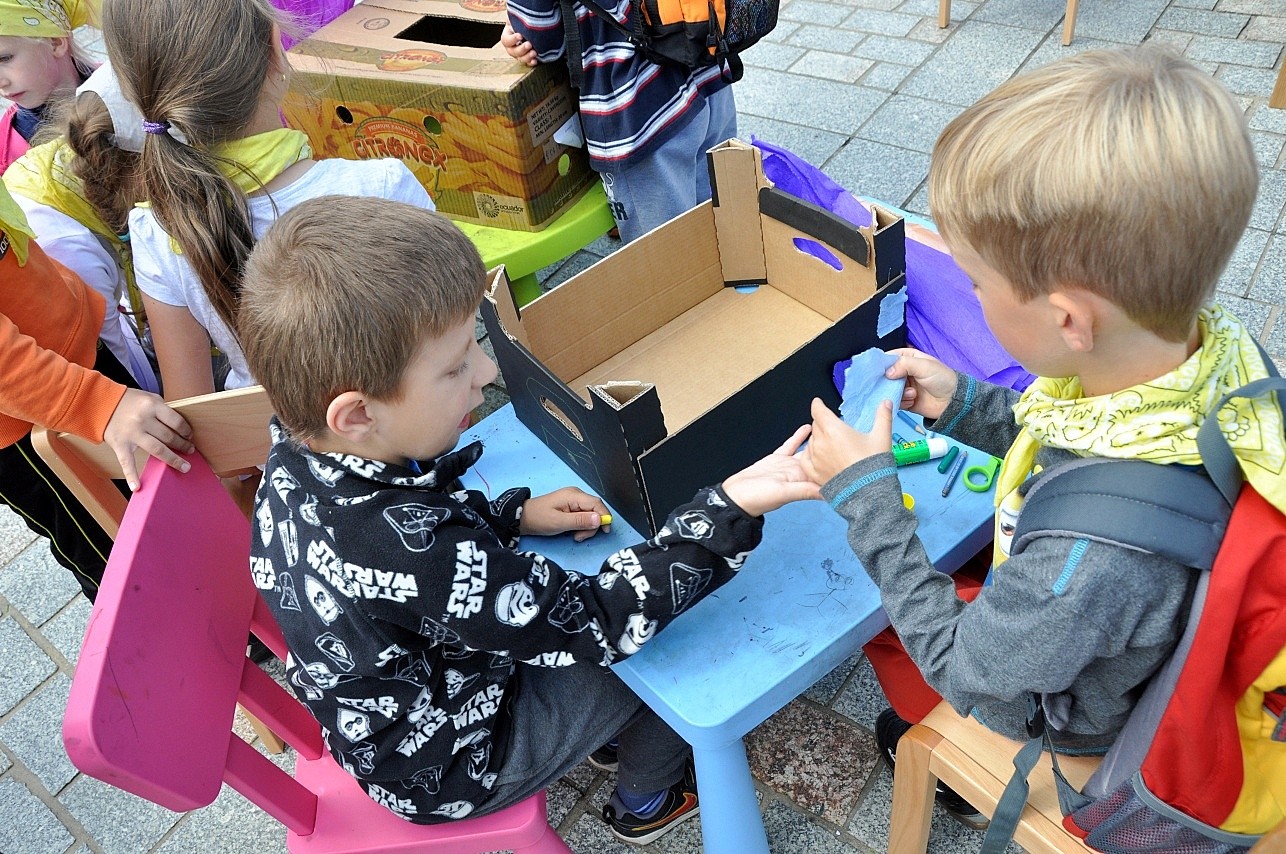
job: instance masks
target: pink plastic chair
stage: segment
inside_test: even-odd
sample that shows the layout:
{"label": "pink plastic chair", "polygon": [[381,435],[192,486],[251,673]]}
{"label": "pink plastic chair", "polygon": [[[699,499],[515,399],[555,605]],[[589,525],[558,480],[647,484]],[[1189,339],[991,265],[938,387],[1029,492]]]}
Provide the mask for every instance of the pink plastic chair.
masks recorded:
{"label": "pink plastic chair", "polygon": [[[318,724],[307,709],[245,656],[247,631],[252,630],[280,656],[286,655],[282,634],[251,582],[248,566],[250,527],[201,456],[193,454],[191,471],[184,476],[151,459],[125,514],[90,621],[72,686],[62,734],[72,763],[91,776],[178,812],[211,804],[224,781],[286,826],[290,852],[477,852],[507,849],[526,852],[571,853],[547,822],[544,792],[505,810],[484,817],[431,826],[410,824],[372,801],[324,749]],[[238,700],[298,752],[294,779],[231,731]]]}

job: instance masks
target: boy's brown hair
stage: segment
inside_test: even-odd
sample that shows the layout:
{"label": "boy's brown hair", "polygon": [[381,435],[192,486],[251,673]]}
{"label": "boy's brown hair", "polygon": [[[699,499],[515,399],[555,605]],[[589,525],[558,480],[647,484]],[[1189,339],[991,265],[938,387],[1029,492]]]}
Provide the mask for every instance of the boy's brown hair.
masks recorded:
{"label": "boy's brown hair", "polygon": [[1203,70],[1161,48],[1147,47],[1090,51],[1058,61],[1005,82],[951,122],[936,142],[928,178],[933,217],[947,241],[964,243],[1007,279],[1023,301],[1060,288],[1080,288],[1108,299],[1142,327],[1168,341],[1183,341],[1191,334],[1197,311],[1210,296],[1249,219],[1258,186],[1258,167],[1242,111],[1228,91]]}
{"label": "boy's brown hair", "polygon": [[479,253],[462,231],[442,215],[404,203],[371,197],[323,196],[303,202],[279,218],[256,245],[246,264],[237,330],[250,371],[265,388],[278,417],[297,440],[304,441],[325,434],[327,405],[341,392],[358,391],[380,400],[395,401],[401,397],[403,373],[426,337],[437,337],[475,312],[484,291],[486,275]]}

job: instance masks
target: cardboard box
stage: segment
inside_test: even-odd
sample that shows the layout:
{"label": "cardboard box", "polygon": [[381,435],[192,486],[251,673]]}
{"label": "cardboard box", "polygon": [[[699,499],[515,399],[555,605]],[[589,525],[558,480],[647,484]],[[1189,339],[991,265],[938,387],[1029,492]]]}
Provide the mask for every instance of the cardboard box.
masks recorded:
{"label": "cardboard box", "polygon": [[566,83],[567,70],[560,62],[529,68],[510,59],[498,42],[506,19],[502,0],[365,0],[295,47],[288,54],[294,72],[283,109],[289,125],[308,134],[316,156],[355,159],[398,157],[408,165],[426,187],[439,210],[457,219],[508,229],[537,230],[584,193],[594,179],[585,151],[554,142],[553,133],[576,111],[576,99]]}
{"label": "cardboard box", "polygon": [[[775,449],[800,425],[809,421],[810,400],[816,396],[837,407],[840,400],[831,377],[834,363],[871,347],[903,346],[904,226],[900,216],[876,207],[873,229],[858,229],[835,215],[774,188],[764,177],[758,149],[733,139],[713,149],[709,156],[715,198],[664,225],[517,310],[501,268],[495,271],[481,313],[518,417],[636,529],[653,533],[674,507],[689,500],[698,488],[716,482]],[[833,265],[807,252],[810,247],[830,254]]]}

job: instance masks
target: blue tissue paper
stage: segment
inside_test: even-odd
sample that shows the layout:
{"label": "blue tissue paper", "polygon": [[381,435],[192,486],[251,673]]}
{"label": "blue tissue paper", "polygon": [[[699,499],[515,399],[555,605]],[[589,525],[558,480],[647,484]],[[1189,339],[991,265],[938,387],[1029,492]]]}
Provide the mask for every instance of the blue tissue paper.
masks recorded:
{"label": "blue tissue paper", "polygon": [[860,432],[866,433],[871,431],[879,404],[885,400],[891,401],[895,411],[899,407],[905,383],[904,379],[893,380],[886,377],[885,372],[899,358],[876,348],[871,348],[836,366],[836,373],[844,364],[842,384],[837,382],[842,398],[839,414],[844,421]]}

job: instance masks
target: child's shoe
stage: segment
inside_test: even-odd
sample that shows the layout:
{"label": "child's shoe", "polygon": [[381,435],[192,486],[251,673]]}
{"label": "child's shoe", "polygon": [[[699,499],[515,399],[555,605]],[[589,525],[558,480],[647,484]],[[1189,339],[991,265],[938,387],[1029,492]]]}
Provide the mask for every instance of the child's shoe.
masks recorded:
{"label": "child's shoe", "polygon": [[619,766],[618,757],[618,742],[614,739],[594,750],[588,757],[590,764],[597,769],[609,772],[616,772]]}
{"label": "child's shoe", "polygon": [[[891,771],[895,768],[897,742],[911,728],[912,724],[899,717],[893,709],[889,708],[880,713],[875,724],[875,739],[880,755]],[[935,800],[954,818],[965,826],[975,830],[985,830],[989,824],[989,819],[953,790],[939,781],[935,793]]]}
{"label": "child's shoe", "polygon": [[645,818],[628,811],[615,791],[603,809],[603,817],[613,835],[625,842],[641,845],[650,843],[664,835],[688,819],[699,814],[699,808],[694,769],[690,761],[682,779],[665,791],[660,805]]}

